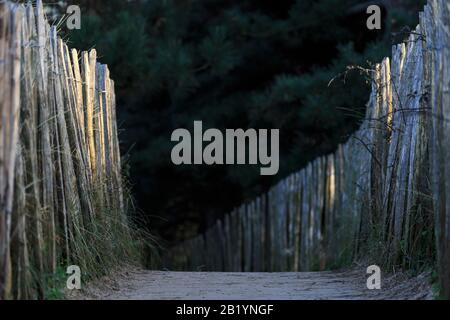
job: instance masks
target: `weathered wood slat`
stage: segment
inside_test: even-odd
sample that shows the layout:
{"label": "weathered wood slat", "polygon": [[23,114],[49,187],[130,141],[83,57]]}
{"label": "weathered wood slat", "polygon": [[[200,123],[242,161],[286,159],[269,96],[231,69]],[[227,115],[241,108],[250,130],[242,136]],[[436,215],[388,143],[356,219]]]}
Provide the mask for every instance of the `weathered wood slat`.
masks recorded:
{"label": "weathered wood slat", "polygon": [[[0,298],[45,298],[44,276],[54,273],[61,263],[76,263],[87,273],[94,264],[105,262],[103,255],[113,255],[113,247],[106,235],[112,235],[111,227],[127,236],[125,209],[121,179],[120,154],[115,109],[114,85],[105,66],[101,66],[101,73],[94,70],[97,64],[95,52],[80,55],[84,58],[81,71],[76,50],[71,52],[57,35],[56,28],[49,25],[45,18],[42,0],[37,0],[34,6],[30,3],[25,6],[7,2],[0,2],[0,123]],[[105,248],[104,252],[95,252],[100,242]],[[100,202],[93,194],[102,188]],[[94,213],[103,212],[102,221],[95,218]],[[101,131],[94,132],[94,123]],[[94,112],[101,115],[94,119]]]}

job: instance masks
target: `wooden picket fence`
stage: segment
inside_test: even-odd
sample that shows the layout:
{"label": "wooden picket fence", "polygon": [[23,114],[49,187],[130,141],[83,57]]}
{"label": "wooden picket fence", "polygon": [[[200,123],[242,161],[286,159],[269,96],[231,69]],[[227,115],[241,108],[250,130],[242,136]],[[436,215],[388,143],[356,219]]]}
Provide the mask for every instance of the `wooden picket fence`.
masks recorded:
{"label": "wooden picket fence", "polygon": [[372,261],[388,266],[400,266],[406,269],[418,268],[436,259],[443,293],[450,298],[450,58],[450,7],[447,0],[431,0],[420,15],[420,24],[404,43],[394,46],[391,59],[386,58],[371,71],[372,89],[365,119],[358,131],[333,154],[319,158],[300,171],[280,182],[267,193],[231,212],[205,233],[172,248],[166,257],[166,265],[175,269],[231,271],[294,271],[317,270],[341,266],[362,257],[371,257]]}
{"label": "wooden picket fence", "polygon": [[56,26],[50,26],[45,17],[41,0],[33,4],[23,5],[0,1],[0,108],[1,112],[0,135],[0,298],[44,298],[46,277],[71,264],[79,265],[85,273],[96,263],[107,263],[104,258],[116,250],[112,235],[120,228],[126,233],[118,135],[115,110],[114,82],[110,78],[107,66],[97,63],[95,50],[79,53],[75,50],[70,50],[58,36]]}

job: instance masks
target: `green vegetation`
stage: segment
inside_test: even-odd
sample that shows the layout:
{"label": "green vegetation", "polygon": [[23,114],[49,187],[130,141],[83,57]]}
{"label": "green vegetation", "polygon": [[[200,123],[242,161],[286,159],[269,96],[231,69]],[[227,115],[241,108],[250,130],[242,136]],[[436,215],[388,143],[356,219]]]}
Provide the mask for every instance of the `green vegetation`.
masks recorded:
{"label": "green vegetation", "polygon": [[59,266],[55,273],[47,274],[44,275],[44,293],[45,291],[44,300],[61,300],[65,298],[64,291],[66,284],[67,279],[66,270],[63,266]]}

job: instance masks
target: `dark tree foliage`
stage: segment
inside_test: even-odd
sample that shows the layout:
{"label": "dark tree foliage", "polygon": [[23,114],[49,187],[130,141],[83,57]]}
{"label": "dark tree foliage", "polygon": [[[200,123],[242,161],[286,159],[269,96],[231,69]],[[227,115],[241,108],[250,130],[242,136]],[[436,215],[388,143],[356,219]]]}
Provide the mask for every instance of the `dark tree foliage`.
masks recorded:
{"label": "dark tree foliage", "polygon": [[[357,126],[364,113],[370,86],[365,75],[356,71],[344,73],[347,66],[357,65],[370,69],[372,64],[390,53],[391,31],[416,24],[415,18],[422,2],[418,0],[402,1],[396,6],[384,7],[382,31],[367,31],[365,7],[356,0],[254,0],[155,0],[149,1],[97,0],[80,2],[84,11],[81,30],[68,33],[71,44],[81,49],[96,48],[102,61],[110,66],[117,89],[122,145],[138,205],[152,232],[169,241],[176,241],[199,232],[234,207],[260,194],[286,175],[300,169],[313,158],[333,151]],[[202,120],[205,128],[280,128],[280,172],[274,177],[260,177],[258,166],[176,166],[171,163],[170,152],[174,144],[170,140],[172,131],[180,126],[192,130],[193,120]]]}

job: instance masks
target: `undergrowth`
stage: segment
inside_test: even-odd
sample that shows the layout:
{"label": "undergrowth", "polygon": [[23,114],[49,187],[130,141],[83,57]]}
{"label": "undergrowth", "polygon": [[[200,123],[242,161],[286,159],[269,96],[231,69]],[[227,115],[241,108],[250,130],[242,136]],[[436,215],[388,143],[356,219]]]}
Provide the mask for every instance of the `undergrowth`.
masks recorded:
{"label": "undergrowth", "polygon": [[124,190],[124,212],[117,206],[104,206],[97,190],[93,195],[95,212],[93,217],[89,217],[86,224],[86,218],[73,225],[70,236],[70,258],[60,257],[56,272],[40,275],[39,281],[43,283],[44,299],[65,299],[66,282],[69,276],[66,272],[68,266],[75,265],[80,266],[82,287],[87,283],[102,276],[108,275],[117,268],[129,266],[144,266],[150,255],[153,262],[158,260],[157,240],[148,232],[142,229],[134,214],[135,209],[128,182],[123,182]]}

